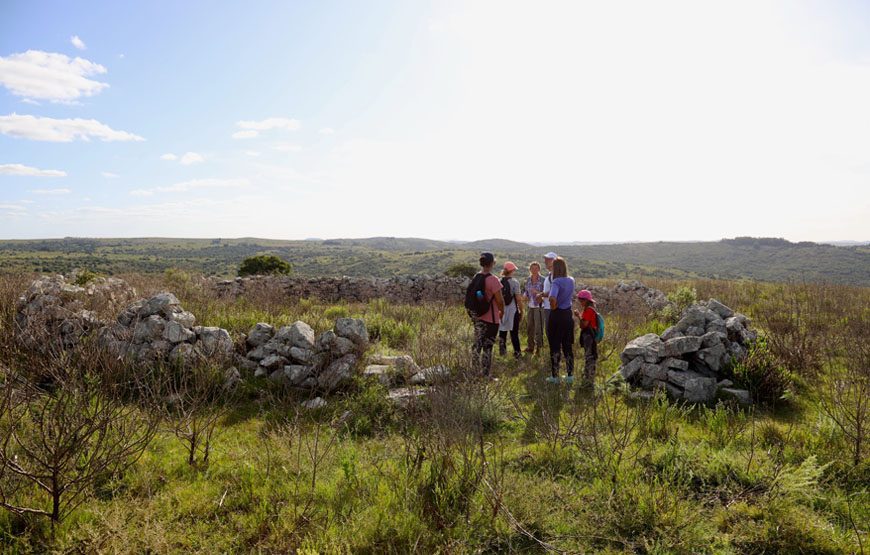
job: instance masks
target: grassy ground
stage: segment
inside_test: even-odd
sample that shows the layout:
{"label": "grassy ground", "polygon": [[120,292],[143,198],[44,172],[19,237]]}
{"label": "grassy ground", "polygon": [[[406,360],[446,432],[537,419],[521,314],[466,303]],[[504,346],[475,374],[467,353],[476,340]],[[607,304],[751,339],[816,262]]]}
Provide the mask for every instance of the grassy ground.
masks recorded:
{"label": "grassy ground", "polygon": [[[818,338],[800,340],[817,348],[792,364],[790,394],[772,405],[744,411],[731,407],[683,407],[662,399],[638,403],[604,382],[619,367],[617,354],[628,337],[663,328],[667,323],[634,315],[607,315],[609,336],[602,348],[610,356],[599,365],[597,393],[545,384],[546,364],[540,357],[496,358],[497,383],[461,378],[436,388],[425,401],[401,411],[385,401],[383,387],[363,380],[316,411],[300,410],[300,394],[272,389],[265,383],[246,383],[244,396],[221,421],[209,465],[188,466],[182,445],[169,433],[158,433],[143,457],[126,474],[109,478],[51,535],[47,521],[0,513],[0,545],[4,552],[211,553],[219,552],[382,553],[559,552],[574,553],[857,553],[868,546],[870,462],[853,463],[848,438],[820,409],[816,376],[826,370]],[[136,284],[141,293],[169,287],[203,323],[243,333],[259,320],[280,324],[302,319],[321,332],[343,315],[364,317],[375,340],[372,351],[411,353],[421,365],[444,363],[459,369],[466,362],[471,329],[459,306],[396,306],[381,302],[324,306],[314,301],[265,296],[228,301],[211,298],[177,274],[170,282],[147,279]],[[701,281],[689,283],[703,299],[713,295],[781,334],[814,324],[867,316],[868,290],[841,288],[807,291],[797,287]],[[809,300],[817,312],[809,322],[794,322],[795,307]],[[47,501],[33,490],[26,501],[36,506]],[[686,283],[662,282],[656,284],[670,291]],[[12,284],[1,302],[8,309]]]}

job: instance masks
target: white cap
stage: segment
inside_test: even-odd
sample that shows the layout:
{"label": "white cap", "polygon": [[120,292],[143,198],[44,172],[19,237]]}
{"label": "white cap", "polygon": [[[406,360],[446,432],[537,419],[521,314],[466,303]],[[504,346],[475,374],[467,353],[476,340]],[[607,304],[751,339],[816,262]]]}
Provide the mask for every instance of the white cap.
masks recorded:
{"label": "white cap", "polygon": [[555,259],[557,258],[557,254],[554,252],[550,251],[544,255],[544,258],[551,259]]}

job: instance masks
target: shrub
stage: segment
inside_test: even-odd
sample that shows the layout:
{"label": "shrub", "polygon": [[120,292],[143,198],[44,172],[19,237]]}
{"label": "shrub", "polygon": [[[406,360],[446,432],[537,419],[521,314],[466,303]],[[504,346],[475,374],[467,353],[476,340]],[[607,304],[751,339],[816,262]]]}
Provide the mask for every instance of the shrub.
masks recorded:
{"label": "shrub", "polygon": [[239,276],[258,275],[289,275],[292,271],[292,267],[289,263],[274,255],[259,255],[246,258],[240,265],[238,273]]}
{"label": "shrub", "polygon": [[445,272],[446,275],[450,277],[473,277],[477,273],[478,269],[475,265],[468,263],[457,263],[450,266]]}
{"label": "shrub", "polygon": [[75,272],[75,278],[73,281],[74,284],[78,286],[83,286],[100,276],[92,271],[85,269]]}
{"label": "shrub", "polygon": [[734,366],[732,370],[734,380],[738,386],[747,389],[755,402],[773,405],[788,398],[793,383],[791,375],[780,363],[768,348],[765,339],[760,337],[745,359]]}
{"label": "shrub", "polygon": [[667,295],[667,299],[671,303],[663,309],[661,313],[662,319],[670,323],[676,323],[680,318],[683,311],[690,306],[697,302],[698,296],[695,288],[688,286],[682,286]]}

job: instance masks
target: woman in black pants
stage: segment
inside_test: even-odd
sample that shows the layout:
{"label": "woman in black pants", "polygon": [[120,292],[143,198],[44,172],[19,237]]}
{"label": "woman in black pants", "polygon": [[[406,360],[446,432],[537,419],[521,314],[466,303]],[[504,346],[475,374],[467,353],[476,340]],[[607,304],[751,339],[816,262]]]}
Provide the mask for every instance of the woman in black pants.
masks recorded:
{"label": "woman in black pants", "polygon": [[567,377],[565,379],[566,383],[573,383],[574,358],[573,354],[574,332],[574,323],[572,309],[575,282],[573,277],[568,276],[568,268],[564,259],[558,257],[553,263],[553,278],[549,296],[551,311],[547,324],[547,335],[551,353],[551,377],[546,378],[549,383],[559,383],[559,369],[561,356],[565,359]]}

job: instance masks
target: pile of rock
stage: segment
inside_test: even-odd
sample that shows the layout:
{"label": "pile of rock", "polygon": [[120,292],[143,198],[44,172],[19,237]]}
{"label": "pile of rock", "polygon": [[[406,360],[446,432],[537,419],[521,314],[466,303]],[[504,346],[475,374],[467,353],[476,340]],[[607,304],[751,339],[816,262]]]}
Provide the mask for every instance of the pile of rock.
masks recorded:
{"label": "pile of rock", "polygon": [[750,403],[748,391],[731,388],[732,382],[723,379],[723,374],[730,365],[745,358],[751,345],[757,338],[757,333],[749,328],[749,318],[736,312],[714,299],[705,302],[693,305],[686,309],[677,324],[667,329],[661,336],[649,334],[636,338],[627,344],[621,355],[622,365],[619,371],[622,377],[632,385],[647,391],[664,389],[671,398],[694,403],[709,403],[719,396],[733,398],[742,403]]}
{"label": "pile of rock", "polygon": [[364,320],[349,318],[338,318],[333,330],[329,330],[316,337],[313,329],[306,322],[299,321],[278,329],[268,323],[258,323],[250,331],[245,340],[248,351],[237,362],[241,368],[253,372],[256,377],[267,376],[273,381],[295,387],[328,391],[340,388],[352,381],[359,359],[370,341]]}
{"label": "pile of rock", "polygon": [[76,344],[84,337],[105,325],[93,309],[98,308],[109,311],[121,303],[126,302],[135,297],[135,290],[122,280],[115,278],[95,278],[82,287],[69,282],[62,276],[57,276],[44,276],[34,280],[17,302],[15,318],[17,337],[29,348],[41,348],[56,341],[65,347],[70,347]]}
{"label": "pile of rock", "polygon": [[119,314],[115,323],[101,329],[99,333],[99,343],[118,357],[129,357],[141,364],[169,363],[187,365],[205,361],[230,362],[233,352],[233,342],[227,330],[216,327],[195,326],[195,315],[183,309],[178,299],[172,293],[162,292],[148,299],[140,300],[130,305]]}

